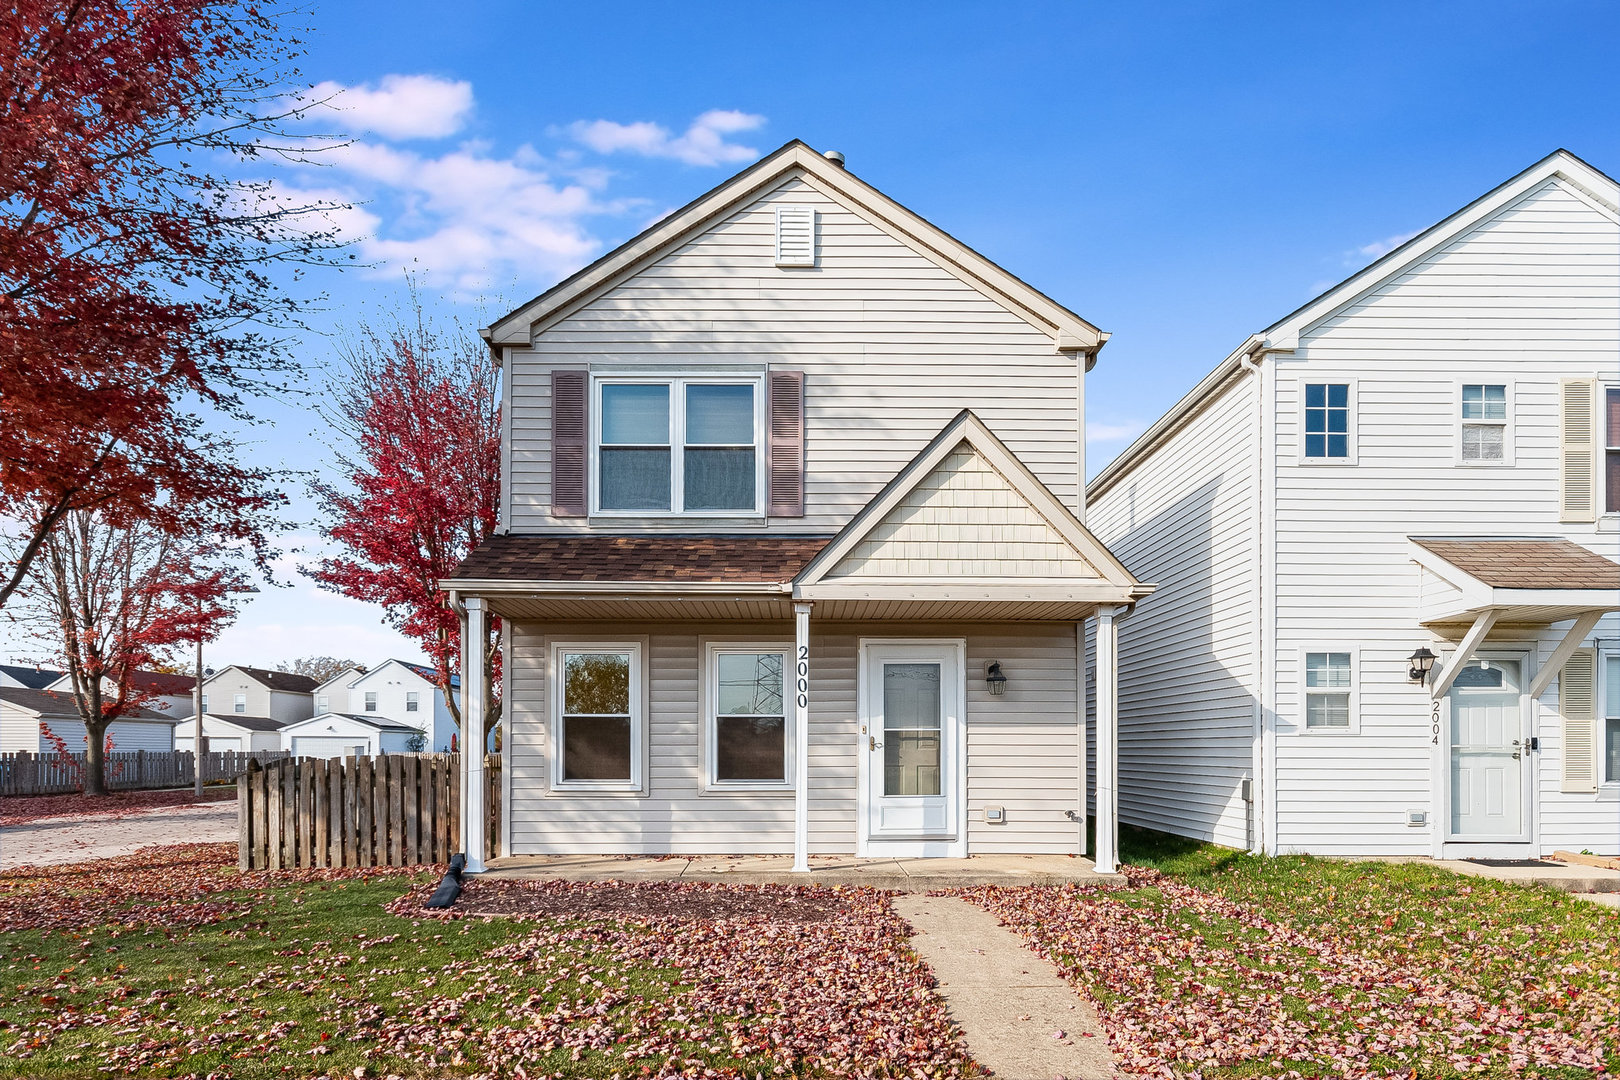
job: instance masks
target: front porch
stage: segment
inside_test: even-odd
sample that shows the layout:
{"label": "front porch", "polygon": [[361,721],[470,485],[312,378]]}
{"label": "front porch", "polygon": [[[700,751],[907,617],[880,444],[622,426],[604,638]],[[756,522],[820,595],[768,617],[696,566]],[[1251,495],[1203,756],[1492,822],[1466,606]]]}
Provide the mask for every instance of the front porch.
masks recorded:
{"label": "front porch", "polygon": [[809,856],[807,872],[793,870],[794,860],[790,855],[738,856],[684,856],[532,855],[489,859],[483,879],[625,882],[716,882],[739,885],[773,884],[868,887],[905,893],[993,885],[1008,887],[1036,885],[1123,885],[1127,879],[1120,873],[1099,873],[1090,858],[1071,855],[984,855],[961,858],[861,858],[838,856]]}

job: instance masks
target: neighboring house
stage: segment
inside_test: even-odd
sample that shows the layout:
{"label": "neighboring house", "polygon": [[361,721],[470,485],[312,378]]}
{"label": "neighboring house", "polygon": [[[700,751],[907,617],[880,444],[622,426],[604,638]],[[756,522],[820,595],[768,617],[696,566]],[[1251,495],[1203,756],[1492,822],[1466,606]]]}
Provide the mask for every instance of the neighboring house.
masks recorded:
{"label": "neighboring house", "polygon": [[[790,143],[498,322],[485,335],[504,372],[502,533],[484,542],[445,583],[478,643],[492,614],[504,620],[503,845],[509,853],[784,853],[898,856],[1083,852],[1086,839],[1083,621],[1100,626],[1097,863],[1114,864],[1111,719],[1114,620],[1148,591],[1084,529],[1084,377],[1108,336],[800,142]],[[468,864],[483,868],[481,755],[464,754]],[[463,717],[469,743],[484,729],[480,694],[467,694]],[[468,649],[461,684],[483,685],[485,656]]]}
{"label": "neighboring house", "polygon": [[9,687],[13,688],[44,689],[61,678],[63,673],[31,666],[15,665],[0,665],[0,688]]}
{"label": "neighboring house", "polygon": [[[177,718],[189,717],[193,713],[195,676],[141,670],[130,673],[129,680],[131,687],[144,695],[143,707]],[[70,697],[73,693],[72,678],[66,674],[59,674],[44,689]],[[111,679],[103,679],[103,693],[116,694],[116,686]]]}
{"label": "neighboring house", "polygon": [[[57,753],[58,747],[41,730],[42,723],[64,742],[69,753],[83,753],[86,748],[86,732],[72,696],[37,689],[0,687],[0,752]],[[175,718],[154,710],[140,708],[112,722],[108,730],[114,752],[147,751],[169,751],[174,748],[173,731],[177,722]]]}
{"label": "neighboring house", "polygon": [[412,750],[412,740],[423,735],[420,728],[372,716],[337,713],[326,713],[309,719],[288,724],[278,731],[280,747],[299,757],[331,757],[401,753]]}
{"label": "neighboring house", "polygon": [[[203,730],[209,752],[236,751],[278,751],[284,748],[281,732],[288,723],[270,718],[231,714],[224,716],[208,713],[204,717]],[[175,727],[175,750],[188,751],[194,749],[195,721],[189,717]]]}
{"label": "neighboring house", "polygon": [[[450,750],[457,728],[443,695],[434,682],[432,668],[399,660],[388,660],[368,671],[354,670],[341,674],[314,689],[315,715],[344,714],[411,727],[423,736],[423,748],[434,753]],[[452,690],[459,688],[459,678],[452,678]]]}
{"label": "neighboring house", "polygon": [[232,665],[205,679],[203,687],[203,710],[206,714],[230,718],[247,716],[273,720],[284,724],[310,718],[314,713],[314,692],[320,683],[308,676],[239,665]]}
{"label": "neighboring house", "polygon": [[[1620,354],[1620,193],[1614,180],[1560,150],[1247,341],[1090,483],[1088,524],[1133,569],[1159,587],[1120,628],[1120,817],[1133,824],[1275,853],[1522,857],[1563,849],[1620,852],[1620,619]],[[1426,680],[1408,678],[1419,649],[1440,656]]]}

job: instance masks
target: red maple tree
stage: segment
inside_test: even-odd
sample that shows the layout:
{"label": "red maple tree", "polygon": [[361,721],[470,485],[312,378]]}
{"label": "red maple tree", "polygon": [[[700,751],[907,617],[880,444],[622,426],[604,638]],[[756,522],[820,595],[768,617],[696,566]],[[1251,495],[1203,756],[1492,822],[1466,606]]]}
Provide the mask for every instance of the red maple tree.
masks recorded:
{"label": "red maple tree", "polygon": [[304,155],[321,145],[282,130],[299,111],[285,104],[298,45],[264,9],[233,0],[15,0],[0,12],[0,512],[22,535],[0,575],[0,607],[17,591],[57,523],[73,510],[91,509],[111,524],[151,523],[176,536],[215,536],[255,546],[263,558],[262,515],[282,500],[266,472],[246,467],[199,409],[249,421],[243,395],[279,381],[292,366],[280,342],[299,309],[277,280],[336,260],[331,204],[290,200],[267,181],[236,181],[211,170],[276,153]]}
{"label": "red maple tree", "polygon": [[[391,625],[422,644],[457,725],[462,716],[450,686],[461,652],[461,619],[439,585],[469,552],[495,531],[498,519],[501,457],[499,373],[476,335],[442,333],[425,318],[419,303],[385,330],[362,326],[357,341],[344,349],[344,372],[333,383],[333,424],[352,444],[340,458],[345,482],[313,485],[326,521],[323,530],[343,551],[303,571],[327,590],[384,607]],[[487,679],[483,688],[463,688],[484,694],[486,722],[492,730],[500,716],[498,623],[492,620],[485,646]]]}
{"label": "red maple tree", "polygon": [[215,638],[235,616],[238,597],[250,588],[246,576],[233,563],[234,550],[216,544],[181,541],[154,524],[117,525],[90,511],[70,511],[49,534],[21,592],[21,610],[11,613],[67,672],[79,717],[86,730],[86,765],[82,780],[87,794],[104,794],[111,723],[153,701],[151,683],[135,676],[142,670],[160,665],[181,646]]}

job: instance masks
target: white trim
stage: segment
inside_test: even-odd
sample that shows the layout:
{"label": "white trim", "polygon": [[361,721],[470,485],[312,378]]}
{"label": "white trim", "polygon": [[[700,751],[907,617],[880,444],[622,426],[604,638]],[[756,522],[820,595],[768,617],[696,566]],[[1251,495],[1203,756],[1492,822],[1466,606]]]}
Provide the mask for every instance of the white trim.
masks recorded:
{"label": "white trim", "polygon": [[[761,519],[764,514],[766,485],[765,450],[765,374],[760,371],[741,371],[730,374],[718,371],[671,371],[663,373],[621,373],[591,369],[589,376],[588,510],[590,518],[617,519],[631,518],[664,519],[717,518],[724,519]],[[754,506],[736,510],[684,510],[684,452],[686,445],[686,389],[691,385],[750,385],[753,391]],[[600,482],[600,454],[603,447],[602,392],[605,385],[661,385],[669,388],[668,443],[670,458],[670,509],[663,511],[647,509],[604,509],[601,505]]]}
{"label": "white trim", "polygon": [[1620,655],[1620,646],[1600,646],[1595,651],[1596,672],[1595,679],[1595,713],[1597,726],[1595,753],[1599,760],[1599,790],[1613,790],[1620,787],[1620,772],[1609,776],[1607,760],[1607,727],[1610,720],[1617,719],[1617,715],[1609,715],[1607,700],[1608,689],[1607,661]]}
{"label": "white trim", "polygon": [[[700,717],[699,746],[702,773],[700,779],[700,794],[721,796],[764,792],[791,793],[795,789],[796,763],[796,722],[792,703],[794,642],[786,640],[720,637],[703,637],[699,642],[702,653],[702,668],[700,672],[700,699],[703,711]],[[782,673],[784,758],[784,778],[779,781],[722,781],[717,779],[717,715],[718,695],[717,662],[721,654],[777,654],[783,661]]]}
{"label": "white trim", "polygon": [[[1310,736],[1359,735],[1361,729],[1360,714],[1361,657],[1360,646],[1339,642],[1307,642],[1299,646],[1297,656],[1297,686],[1299,706],[1297,733]],[[1348,724],[1342,727],[1332,726],[1310,727],[1308,723],[1308,699],[1311,694],[1341,693],[1335,688],[1307,688],[1307,660],[1310,653],[1347,654],[1349,658],[1350,684],[1348,691]]]}
{"label": "white trim", "polygon": [[1534,730],[1533,720],[1535,703],[1528,693],[1534,661],[1533,647],[1475,649],[1459,663],[1446,665],[1457,673],[1472,660],[1510,660],[1518,662],[1520,673],[1520,714],[1521,810],[1522,832],[1518,837],[1503,836],[1457,837],[1452,834],[1453,791],[1451,781],[1453,724],[1451,686],[1436,703],[1440,708],[1441,733],[1433,748],[1436,753],[1441,782],[1436,786],[1437,798],[1434,840],[1436,857],[1518,857],[1530,849],[1538,830],[1537,761],[1528,744]]}
{"label": "white trim", "polygon": [[[967,800],[966,638],[875,638],[861,637],[858,642],[857,683],[857,713],[859,724],[857,759],[858,802],[856,820],[856,857],[896,857],[900,858],[965,857],[969,854]],[[872,753],[866,747],[875,734],[868,730],[868,700],[871,690],[869,668],[870,650],[892,647],[925,647],[954,653],[954,686],[942,688],[942,706],[948,692],[956,721],[952,732],[954,764],[950,778],[954,788],[954,837],[944,838],[889,839],[871,836]]]}
{"label": "white trim", "polygon": [[[1296,379],[1296,410],[1297,432],[1296,463],[1302,466],[1355,466],[1358,462],[1359,407],[1358,380],[1354,377],[1331,377],[1311,376],[1302,372]],[[1307,456],[1306,406],[1306,388],[1312,385],[1332,386],[1347,385],[1347,455],[1343,457],[1319,456]],[[1324,433],[1324,440],[1330,437]]]}
{"label": "white trim", "polygon": [[[650,706],[647,670],[647,638],[605,640],[571,639],[548,641],[548,701],[547,746],[549,789],[550,795],[647,794],[649,767],[648,715]],[[629,653],[631,746],[630,751],[631,776],[629,780],[585,781],[563,779],[562,726],[563,699],[561,673],[561,658],[565,653]]]}
{"label": "white trim", "polygon": [[[1453,385],[1453,464],[1458,467],[1473,468],[1512,467],[1515,463],[1516,424],[1515,420],[1516,382],[1509,378],[1458,378]],[[1503,386],[1505,402],[1505,418],[1501,420],[1466,419],[1462,416],[1464,386]],[[1463,455],[1463,429],[1469,426],[1498,426],[1502,428],[1503,457],[1498,459],[1465,459]]]}

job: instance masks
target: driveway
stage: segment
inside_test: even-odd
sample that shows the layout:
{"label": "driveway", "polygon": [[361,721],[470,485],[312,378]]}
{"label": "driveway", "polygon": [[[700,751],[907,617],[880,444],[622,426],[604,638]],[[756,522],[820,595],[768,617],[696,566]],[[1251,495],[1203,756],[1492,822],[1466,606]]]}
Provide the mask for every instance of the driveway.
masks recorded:
{"label": "driveway", "polygon": [[24,824],[0,828],[0,870],[23,866],[56,865],[126,855],[146,846],[185,843],[229,842],[237,839],[237,808],[234,801],[218,804],[155,808],[148,811],[38,819]]}

